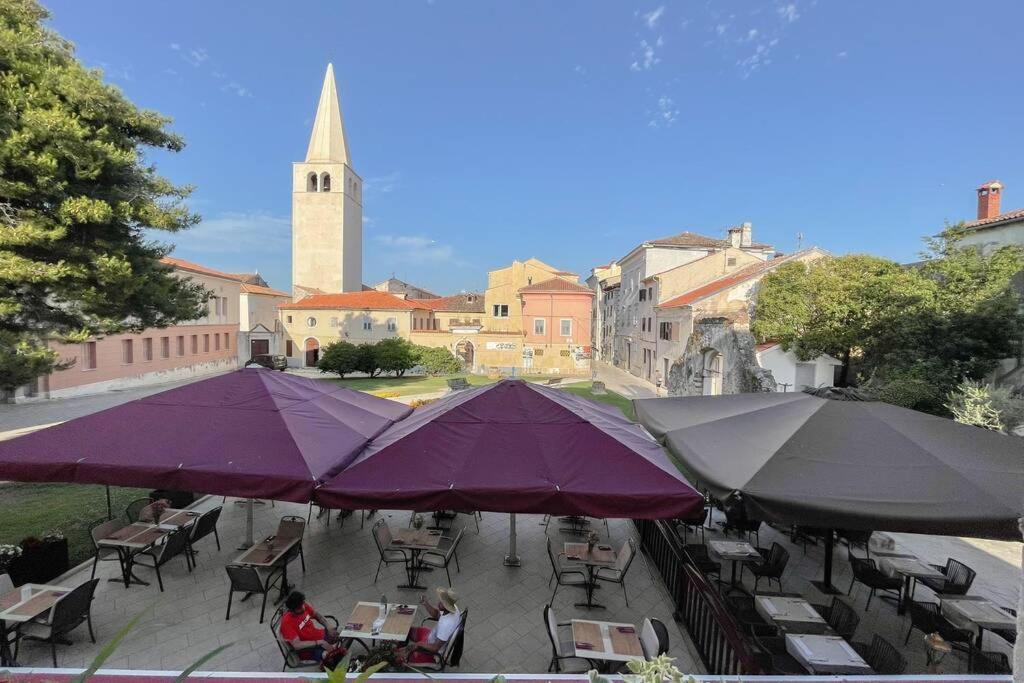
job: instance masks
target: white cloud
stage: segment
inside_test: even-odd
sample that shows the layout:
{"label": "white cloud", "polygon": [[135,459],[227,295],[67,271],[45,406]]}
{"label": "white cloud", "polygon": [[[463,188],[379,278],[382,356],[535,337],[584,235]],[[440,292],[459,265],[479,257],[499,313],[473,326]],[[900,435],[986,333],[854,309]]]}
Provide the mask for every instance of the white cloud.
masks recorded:
{"label": "white cloud", "polygon": [[181,47],[180,43],[175,43],[171,42],[169,46],[171,50],[176,51],[180,51]]}
{"label": "white cloud", "polygon": [[200,48],[193,48],[181,53],[182,59],[194,67],[198,67],[208,60],[209,56],[207,52],[204,48],[198,47]]}
{"label": "white cloud", "polygon": [[[204,218],[200,224],[191,229],[174,235],[174,239],[180,247],[205,253],[225,253],[244,254],[249,252],[274,255],[278,259],[282,253],[289,253],[291,246],[291,218],[259,212],[225,212],[209,218]],[[153,237],[162,241],[166,238],[167,233],[153,231]]]}
{"label": "white cloud", "polygon": [[649,43],[645,40],[640,40],[640,56],[633,61],[630,66],[631,70],[636,71],[648,70],[660,62],[660,58],[656,56],[654,46]]}
{"label": "white cloud", "polygon": [[757,37],[758,33],[758,29],[751,29],[748,31],[747,38],[745,38],[749,41],[753,40]]}
{"label": "white cloud", "polygon": [[665,11],[665,6],[663,5],[650,12],[643,15],[643,19],[649,29],[654,30],[657,26],[658,22]]}
{"label": "white cloud", "polygon": [[663,95],[658,99],[657,108],[651,115],[648,126],[655,128],[672,126],[677,120],[680,112],[675,103],[670,97]]}
{"label": "white cloud", "polygon": [[167,67],[162,72],[168,75],[174,76],[178,75],[178,73],[175,69]]}
{"label": "white cloud", "polygon": [[365,193],[379,193],[384,194],[392,192],[399,184],[400,176],[400,172],[393,172],[386,175],[366,178],[363,183],[363,189]]}
{"label": "white cloud", "polygon": [[800,16],[795,3],[788,3],[790,4],[783,5],[777,8],[777,13],[786,21],[790,23],[795,22]]}
{"label": "white cloud", "polygon": [[848,55],[849,54],[845,51],[840,51],[842,52],[837,53],[837,57],[842,58],[846,58]]}
{"label": "white cloud", "polygon": [[380,254],[390,263],[440,264],[463,266],[469,265],[457,257],[453,247],[424,236],[410,235],[379,235],[373,239],[380,245],[388,250]]}
{"label": "white cloud", "polygon": [[577,73],[581,75],[585,75],[588,73],[587,72],[586,68],[581,65],[576,65],[573,69],[575,73]]}
{"label": "white cloud", "polygon": [[130,82],[134,80],[131,66],[118,66],[103,62],[99,62],[100,67],[108,78],[113,81]]}
{"label": "white cloud", "polygon": [[253,97],[251,91],[235,81],[230,81],[221,89],[226,91],[231,92],[240,97]]}
{"label": "white cloud", "polygon": [[722,36],[726,31],[728,27],[724,24],[717,24],[715,27],[715,31],[717,35]]}

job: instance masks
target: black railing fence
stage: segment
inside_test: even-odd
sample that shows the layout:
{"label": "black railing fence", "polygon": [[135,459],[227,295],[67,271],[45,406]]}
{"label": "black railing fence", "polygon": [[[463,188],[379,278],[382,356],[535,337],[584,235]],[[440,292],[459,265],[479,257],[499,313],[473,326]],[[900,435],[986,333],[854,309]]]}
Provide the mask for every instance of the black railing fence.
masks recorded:
{"label": "black railing fence", "polygon": [[643,551],[660,574],[672,597],[674,605],[674,618],[684,626],[696,648],[708,673],[727,675],[760,674],[762,669],[749,642],[744,638],[737,623],[726,608],[716,587],[695,568],[671,524],[658,520],[633,520]]}

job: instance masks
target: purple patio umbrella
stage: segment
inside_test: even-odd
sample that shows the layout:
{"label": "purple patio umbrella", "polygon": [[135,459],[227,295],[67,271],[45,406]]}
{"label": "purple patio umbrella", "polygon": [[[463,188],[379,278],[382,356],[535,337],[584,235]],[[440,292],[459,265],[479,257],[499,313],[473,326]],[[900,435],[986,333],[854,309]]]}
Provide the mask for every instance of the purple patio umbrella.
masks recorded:
{"label": "purple patio umbrella", "polygon": [[254,368],[239,370],[179,387],[0,443],[0,480],[85,483],[181,490],[249,498],[264,498],[304,503],[310,501],[316,485],[348,466],[367,442],[412,411],[406,405],[340,387],[336,383]]}

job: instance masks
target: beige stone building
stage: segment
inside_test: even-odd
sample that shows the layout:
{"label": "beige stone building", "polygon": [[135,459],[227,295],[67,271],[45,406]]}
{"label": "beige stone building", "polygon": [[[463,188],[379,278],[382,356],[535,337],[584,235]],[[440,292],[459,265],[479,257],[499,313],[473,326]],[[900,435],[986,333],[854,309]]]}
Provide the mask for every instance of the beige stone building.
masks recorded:
{"label": "beige stone building", "polygon": [[441,298],[439,295],[394,277],[373,285],[371,289],[392,294],[409,299],[436,299]]}
{"label": "beige stone building", "polygon": [[353,171],[344,129],[332,65],[328,64],[305,159],[294,164],[292,174],[292,286],[298,296],[317,291],[327,293],[362,291],[362,179]]}

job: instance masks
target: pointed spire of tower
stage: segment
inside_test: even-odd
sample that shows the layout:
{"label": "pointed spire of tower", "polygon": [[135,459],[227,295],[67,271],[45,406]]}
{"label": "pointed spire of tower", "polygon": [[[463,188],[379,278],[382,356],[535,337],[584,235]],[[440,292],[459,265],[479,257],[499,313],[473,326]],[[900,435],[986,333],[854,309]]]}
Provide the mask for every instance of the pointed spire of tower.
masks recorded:
{"label": "pointed spire of tower", "polygon": [[337,162],[350,164],[347,143],[345,136],[333,69],[333,65],[328,63],[306,157],[305,162]]}

